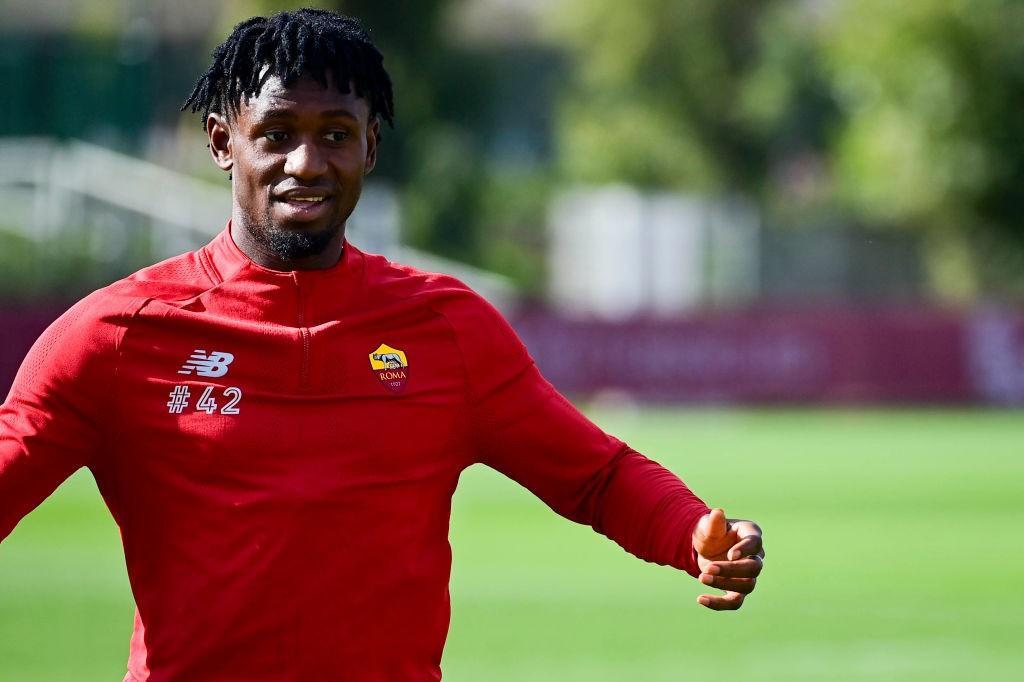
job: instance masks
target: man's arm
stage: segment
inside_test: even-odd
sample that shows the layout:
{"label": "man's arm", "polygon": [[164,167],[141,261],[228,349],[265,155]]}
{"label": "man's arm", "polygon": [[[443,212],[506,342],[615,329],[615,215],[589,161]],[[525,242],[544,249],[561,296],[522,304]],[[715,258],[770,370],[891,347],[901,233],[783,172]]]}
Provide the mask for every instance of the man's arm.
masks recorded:
{"label": "man's arm", "polygon": [[88,298],[75,306],[50,326],[35,343],[23,362],[8,396],[0,408],[0,540],[4,539],[22,518],[39,504],[78,468],[89,464],[101,445],[101,418],[105,405],[109,405],[114,377],[109,350],[111,346],[109,326],[95,322],[93,302]]}
{"label": "man's arm", "polygon": [[706,505],[688,489],[677,476],[596,427],[551,386],[532,365],[514,379],[488,395],[477,398],[473,409],[478,459],[524,485],[562,516],[591,526],[643,560],[674,566],[696,576],[700,573],[690,539],[699,519],[709,511]]}
{"label": "man's arm", "polygon": [[[475,459],[496,468],[532,491],[558,513],[577,522],[588,524],[643,560],[675,566],[695,576],[710,578],[714,587],[727,577],[714,571],[736,572],[742,580],[753,578],[747,567],[730,565],[725,557],[700,561],[695,533],[702,518],[708,518],[709,509],[676,475],[602,431],[582,415],[541,376],[508,323],[484,301],[449,309],[449,316],[460,343],[467,374],[470,426],[474,435]],[[703,605],[714,608],[721,605],[713,597]]]}
{"label": "man's arm", "polygon": [[697,602],[711,610],[737,610],[755,587],[764,557],[760,528],[750,520],[726,520],[722,509],[710,510],[675,474],[601,431],[574,408],[532,367],[485,399],[479,401],[475,412],[479,433],[480,460],[524,485],[560,514],[603,533],[631,553],[647,561],[674,566],[699,578],[703,584],[725,591],[725,595],[701,595]]}

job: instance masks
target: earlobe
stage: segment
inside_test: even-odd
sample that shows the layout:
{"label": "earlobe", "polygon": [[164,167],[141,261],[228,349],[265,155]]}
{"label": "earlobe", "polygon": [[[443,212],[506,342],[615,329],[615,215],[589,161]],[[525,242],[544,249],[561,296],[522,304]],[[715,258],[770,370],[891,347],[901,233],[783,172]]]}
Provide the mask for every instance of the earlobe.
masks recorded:
{"label": "earlobe", "polygon": [[230,128],[226,119],[221,114],[211,113],[208,117],[206,123],[206,129],[209,141],[209,148],[214,162],[221,170],[230,171],[233,166],[233,159],[231,135]]}
{"label": "earlobe", "polygon": [[379,118],[375,118],[370,124],[367,129],[367,147],[366,160],[364,170],[364,175],[368,175],[375,169],[377,154],[377,148],[380,138],[380,122]]}

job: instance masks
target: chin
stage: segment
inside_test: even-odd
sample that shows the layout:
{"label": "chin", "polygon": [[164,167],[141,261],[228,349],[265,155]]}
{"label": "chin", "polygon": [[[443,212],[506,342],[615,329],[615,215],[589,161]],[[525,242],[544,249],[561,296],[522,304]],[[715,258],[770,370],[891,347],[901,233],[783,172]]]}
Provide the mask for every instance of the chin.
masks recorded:
{"label": "chin", "polygon": [[307,224],[297,229],[291,229],[287,227],[273,228],[267,236],[267,245],[276,256],[285,261],[296,260],[321,254],[328,248],[338,233],[338,228],[334,226],[318,229]]}

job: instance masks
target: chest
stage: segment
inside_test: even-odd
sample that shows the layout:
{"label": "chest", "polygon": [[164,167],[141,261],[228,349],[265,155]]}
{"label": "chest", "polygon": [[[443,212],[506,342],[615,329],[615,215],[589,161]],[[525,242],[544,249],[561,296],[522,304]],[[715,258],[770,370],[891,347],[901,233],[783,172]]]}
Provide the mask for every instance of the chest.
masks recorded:
{"label": "chest", "polygon": [[117,420],[116,462],[123,475],[139,480],[156,481],[170,488],[213,487],[237,495],[334,499],[343,494],[383,486],[419,485],[431,480],[449,480],[463,467],[466,454],[464,376],[458,349],[444,321],[429,315],[394,318],[369,315],[307,327],[288,327],[177,311],[141,317],[122,340],[118,373],[111,383],[111,418]]}

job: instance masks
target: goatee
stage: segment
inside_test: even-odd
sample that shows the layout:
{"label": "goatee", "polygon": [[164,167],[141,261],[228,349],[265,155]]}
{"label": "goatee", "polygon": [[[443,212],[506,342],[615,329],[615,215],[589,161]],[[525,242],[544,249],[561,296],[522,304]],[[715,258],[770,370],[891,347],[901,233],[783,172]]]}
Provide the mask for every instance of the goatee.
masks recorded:
{"label": "goatee", "polygon": [[286,262],[319,255],[326,250],[337,233],[337,229],[332,227],[316,230],[290,230],[271,225],[263,224],[260,229],[251,231],[252,236],[265,248],[272,254],[282,261]]}
{"label": "goatee", "polygon": [[269,235],[270,244],[268,246],[277,257],[285,261],[295,260],[320,254],[324,252],[334,237],[334,231],[328,229],[311,232],[274,229]]}

